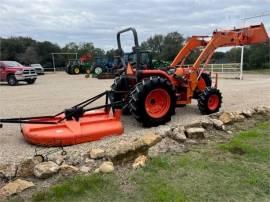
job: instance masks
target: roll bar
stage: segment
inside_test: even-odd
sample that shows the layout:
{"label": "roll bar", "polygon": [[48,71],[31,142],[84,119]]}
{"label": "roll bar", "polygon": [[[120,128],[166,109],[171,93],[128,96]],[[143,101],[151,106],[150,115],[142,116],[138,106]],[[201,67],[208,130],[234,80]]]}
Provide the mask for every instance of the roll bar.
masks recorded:
{"label": "roll bar", "polygon": [[122,49],[121,44],[121,40],[120,35],[123,33],[130,31],[132,31],[134,39],[134,44],[137,49],[139,47],[138,38],[137,32],[135,28],[131,27],[124,29],[119,31],[117,34],[117,41],[118,49]]}
{"label": "roll bar", "polygon": [[126,67],[123,56],[124,56],[124,54],[121,44],[121,37],[120,37],[123,33],[131,31],[133,33],[134,43],[135,47],[134,45],[136,56],[136,69],[138,69],[139,70],[141,66],[140,67],[141,62],[140,53],[140,49],[139,45],[137,32],[135,28],[131,27],[124,29],[119,31],[117,34],[117,41],[118,49],[120,52],[120,56],[121,60],[124,65],[124,67]]}

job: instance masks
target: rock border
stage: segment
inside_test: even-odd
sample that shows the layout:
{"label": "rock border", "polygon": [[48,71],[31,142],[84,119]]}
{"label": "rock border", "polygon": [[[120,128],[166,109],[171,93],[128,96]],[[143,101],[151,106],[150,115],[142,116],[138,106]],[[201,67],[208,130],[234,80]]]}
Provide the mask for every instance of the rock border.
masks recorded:
{"label": "rock border", "polygon": [[92,173],[109,173],[115,170],[114,166],[123,165],[130,165],[134,170],[145,166],[147,161],[152,157],[161,153],[172,152],[183,152],[187,151],[187,145],[192,144],[197,144],[201,141],[207,140],[208,136],[215,135],[220,131],[225,134],[232,134],[231,127],[234,123],[243,121],[259,115],[270,116],[270,107],[265,106],[261,106],[238,112],[220,112],[204,117],[207,119],[186,125],[163,125],[156,128],[156,132],[147,133],[138,138],[132,139],[129,141],[122,141],[112,144],[108,149],[94,148],[87,153],[71,152],[65,156],[57,155],[48,158],[48,161],[42,162],[34,158],[28,158],[17,164],[0,164],[0,180],[5,183],[0,189],[0,197],[7,197],[21,192],[36,185],[27,179],[34,179],[45,180],[57,175],[68,176],[78,173],[86,175]]}

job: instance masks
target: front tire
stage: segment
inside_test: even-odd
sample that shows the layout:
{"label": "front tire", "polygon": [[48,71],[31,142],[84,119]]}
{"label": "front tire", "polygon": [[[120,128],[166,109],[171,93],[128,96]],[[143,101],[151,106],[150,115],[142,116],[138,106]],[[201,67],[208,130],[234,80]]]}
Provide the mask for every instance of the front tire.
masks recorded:
{"label": "front tire", "polygon": [[198,100],[198,107],[201,113],[205,115],[214,113],[219,111],[220,108],[222,103],[222,96],[220,92],[217,88],[209,87],[208,87],[199,95]]}
{"label": "front tire", "polygon": [[211,87],[212,85],[212,80],[210,75],[206,73],[202,73],[200,78],[198,82],[203,82],[204,89],[199,89],[197,88],[194,92],[193,97],[194,99],[198,99],[201,92],[203,92],[207,87]]}
{"label": "front tire", "polygon": [[36,80],[37,79],[29,79],[25,81],[29,84],[34,84]]}
{"label": "front tire", "polygon": [[80,68],[81,67],[76,66],[74,67],[73,68],[73,74],[77,74],[76,75],[81,73]]}
{"label": "front tire", "polygon": [[15,76],[13,75],[9,75],[7,79],[7,81],[10,86],[13,86],[17,85],[18,82]]}
{"label": "front tire", "polygon": [[101,67],[96,67],[94,68],[94,72],[97,76],[101,74],[102,74],[103,70]]}
{"label": "front tire", "polygon": [[171,116],[175,113],[175,106],[176,102],[174,89],[170,82],[166,79],[158,77],[153,77],[155,78],[150,77],[137,84],[131,94],[130,105],[130,109],[133,115],[135,116],[136,120],[140,122],[146,127],[156,126],[167,123],[171,120]]}

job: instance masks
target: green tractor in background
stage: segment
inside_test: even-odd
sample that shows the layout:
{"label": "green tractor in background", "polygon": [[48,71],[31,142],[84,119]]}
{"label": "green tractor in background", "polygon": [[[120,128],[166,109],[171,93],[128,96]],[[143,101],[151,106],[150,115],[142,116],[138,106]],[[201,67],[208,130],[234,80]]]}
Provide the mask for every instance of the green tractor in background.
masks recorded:
{"label": "green tractor in background", "polygon": [[67,64],[65,70],[68,74],[75,74],[75,75],[84,73],[85,74],[90,74],[91,70],[92,63],[90,62],[91,56],[90,54],[86,54],[77,59],[70,59]]}

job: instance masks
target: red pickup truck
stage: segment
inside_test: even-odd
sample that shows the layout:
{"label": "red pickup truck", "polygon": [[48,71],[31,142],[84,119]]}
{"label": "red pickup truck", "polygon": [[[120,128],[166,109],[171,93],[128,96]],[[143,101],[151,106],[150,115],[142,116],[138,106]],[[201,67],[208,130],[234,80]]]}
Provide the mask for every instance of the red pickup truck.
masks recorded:
{"label": "red pickup truck", "polygon": [[28,83],[28,84],[32,84],[36,81],[37,77],[37,74],[34,68],[28,67],[26,67],[15,61],[0,61],[0,81],[4,81],[8,82],[8,84],[12,86],[16,85],[19,81],[24,81]]}

